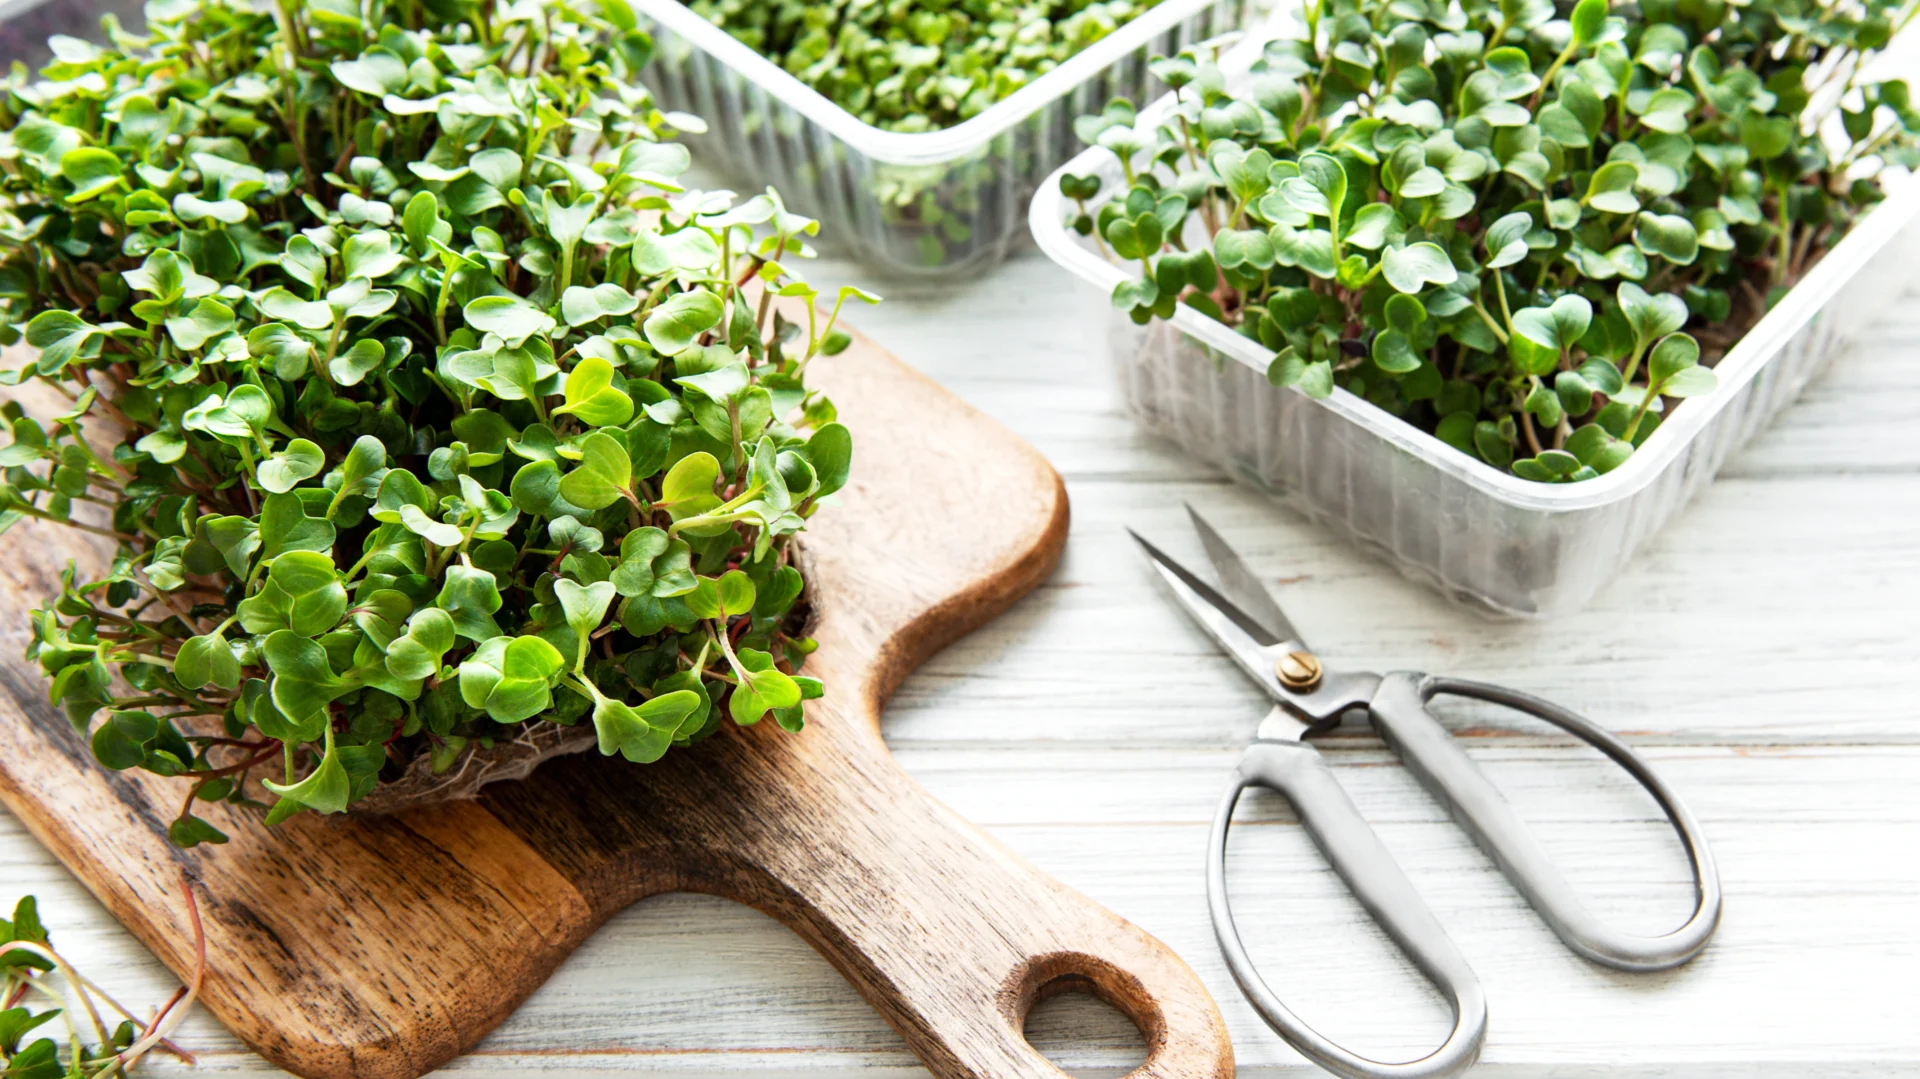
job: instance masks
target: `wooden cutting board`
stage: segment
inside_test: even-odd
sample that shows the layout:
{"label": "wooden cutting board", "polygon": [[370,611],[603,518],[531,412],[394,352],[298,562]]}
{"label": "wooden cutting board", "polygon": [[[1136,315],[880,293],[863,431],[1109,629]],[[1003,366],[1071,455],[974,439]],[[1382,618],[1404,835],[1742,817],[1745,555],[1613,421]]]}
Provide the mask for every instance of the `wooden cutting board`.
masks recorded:
{"label": "wooden cutting board", "polygon": [[202,1001],[221,1022],[270,1061],[302,1076],[410,1079],[450,1060],[495,1027],[609,916],[642,897],[673,890],[708,892],[752,905],[791,926],[842,972],[940,1079],[1061,1076],[1022,1036],[1024,1015],[1036,997],[1067,988],[1100,994],[1137,1022],[1150,1049],[1138,1076],[1228,1078],[1232,1051],[1218,1009],[1190,969],[1157,940],[1024,862],[933,799],[894,762],[878,731],[880,705],[916,664],[1006,608],[1050,574],[1065,542],[1069,507],[1059,476],[1026,443],[864,339],[812,371],[855,434],[854,482],[809,527],[821,646],[806,668],[828,685],[802,734],[736,726],[648,767],[588,754],[549,762],[526,781],[489,786],[479,799],[386,817],[296,818],[271,834],[239,812],[205,810],[233,841],[180,852],[164,839],[180,790],[151,775],[103,771],[46,696],[44,679],[20,657],[26,608],[52,592],[60,565],[75,552],[72,532],[15,527],[1,546],[0,798],[124,924],[178,974],[192,966],[191,936],[176,886],[183,868],[198,881],[211,962]]}

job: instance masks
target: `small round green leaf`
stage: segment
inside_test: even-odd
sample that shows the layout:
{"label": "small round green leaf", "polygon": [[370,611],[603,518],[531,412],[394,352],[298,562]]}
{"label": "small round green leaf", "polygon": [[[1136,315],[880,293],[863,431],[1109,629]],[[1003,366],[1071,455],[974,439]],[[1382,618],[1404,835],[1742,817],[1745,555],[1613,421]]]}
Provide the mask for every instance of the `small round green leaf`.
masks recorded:
{"label": "small round green leaf", "polygon": [[571,413],[579,417],[582,422],[595,426],[617,426],[625,424],[632,417],[634,410],[633,400],[627,393],[612,386],[614,370],[610,362],[598,357],[588,357],[577,364],[569,374],[564,387],[565,403],[552,411],[555,415]]}
{"label": "small round green leaf", "polygon": [[1441,286],[1452,284],[1458,275],[1447,253],[1437,245],[1429,241],[1422,241],[1399,248],[1388,249],[1383,256],[1383,273],[1391,285],[1400,292],[1411,294],[1420,292],[1430,285]]}

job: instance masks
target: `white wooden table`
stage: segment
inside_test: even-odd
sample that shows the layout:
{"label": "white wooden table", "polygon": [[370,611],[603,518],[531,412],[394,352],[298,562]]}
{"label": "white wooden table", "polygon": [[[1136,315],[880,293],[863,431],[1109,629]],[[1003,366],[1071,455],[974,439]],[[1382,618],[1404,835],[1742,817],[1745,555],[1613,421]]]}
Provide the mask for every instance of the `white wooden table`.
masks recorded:
{"label": "white wooden table", "polygon": [[[1619,975],[1572,957],[1372,736],[1343,734],[1324,743],[1334,767],[1477,970],[1491,999],[1491,1031],[1478,1075],[1879,1076],[1920,1072],[1920,290],[1916,290],[1678,518],[1586,612],[1545,625],[1492,623],[1456,608],[1132,428],[1106,370],[1104,301],[1028,248],[980,282],[935,286],[871,279],[888,302],[855,316],[869,334],[1032,441],[1065,475],[1073,501],[1072,541],[1052,582],[909,679],[886,713],[885,733],[902,761],[936,795],[1042,867],[1164,939],[1201,973],[1228,1018],[1243,1075],[1317,1074],[1256,1019],[1225,974],[1204,911],[1201,852],[1220,787],[1267,705],[1162,595],[1120,526],[1185,541],[1183,499],[1207,511],[1282,593],[1294,619],[1324,655],[1377,668],[1443,669],[1529,689],[1580,708],[1636,743],[1693,805],[1714,842],[1727,893],[1725,924],[1709,950],[1687,969],[1655,976]],[[848,1072],[874,1079],[926,1074],[891,1030],[796,936],[754,911],[705,897],[664,896],[617,916],[511,1019],[445,1074],[472,1077],[640,1072],[718,1077]],[[1417,1056],[1444,1036],[1447,1012],[1338,884],[1278,798],[1259,796],[1231,857],[1242,924],[1274,987],[1331,1036],[1378,1057]],[[1590,752],[1534,730],[1475,730],[1471,747],[1604,915],[1647,932],[1679,923],[1691,899],[1681,852],[1649,799]],[[172,980],[13,820],[0,813],[0,900],[37,892],[59,943],[119,994],[158,1002]],[[1137,1033],[1104,1005],[1071,996],[1046,1003],[1028,1025],[1033,1041],[1076,1074],[1119,1074],[1144,1055]],[[201,1056],[198,1070],[160,1061],[154,1075],[273,1073],[202,1015],[178,1039]],[[862,279],[857,267],[825,264],[818,279]]]}

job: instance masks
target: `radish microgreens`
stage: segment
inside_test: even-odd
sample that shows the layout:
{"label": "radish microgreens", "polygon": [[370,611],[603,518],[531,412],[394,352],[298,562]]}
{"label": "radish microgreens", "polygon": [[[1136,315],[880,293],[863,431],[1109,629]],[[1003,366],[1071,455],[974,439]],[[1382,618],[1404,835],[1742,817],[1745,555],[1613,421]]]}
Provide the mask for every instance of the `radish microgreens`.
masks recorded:
{"label": "radish microgreens", "polygon": [[1606,0],[1309,0],[1302,35],[1267,43],[1246,88],[1232,91],[1207,53],[1190,51],[1151,65],[1176,94],[1170,115],[1146,132],[1125,100],[1078,121],[1081,138],[1116,155],[1124,184],[1102,202],[1098,177],[1063,175],[1061,191],[1078,206],[1072,225],[1136,275],[1115,287],[1112,303],[1143,324],[1184,304],[1273,349],[1269,380],[1322,398],[1339,386],[1494,467],[1543,483],[1585,480],[1619,467],[1659,424],[1668,401],[1715,390],[1714,361],[1881,195],[1879,168],[1920,164],[1920,118],[1904,81],[1868,81],[1865,63],[1920,11],[1917,0],[1870,0],[1851,6],[1646,2],[1609,9]]}
{"label": "radish microgreens", "polygon": [[843,288],[827,315],[795,268],[818,225],[788,210],[773,190],[747,198],[683,187],[689,156],[636,76],[652,46],[623,1],[507,5],[486,0],[285,0],[269,10],[227,0],[157,0],[140,38],[107,21],[108,46],[56,38],[51,66],[9,83],[0,163],[0,304],[38,354],[5,381],[52,387],[67,403],[36,419],[10,400],[0,527],[30,518],[67,524],[117,545],[103,577],[68,569],[60,593],[32,615],[32,654],[101,765],[182,778],[188,793],[169,834],[182,847],[226,839],[194,806],[222,801],[263,807],[270,825],[303,810],[337,814],[424,761],[431,776],[458,775],[480,755],[587,723],[602,753],[649,763],[731,721],[799,729],[820,682],[796,673],[811,649],[793,538],[848,475],[852,444],[830,401],[804,381],[810,362],[848,346],[840,305],[877,297]]}

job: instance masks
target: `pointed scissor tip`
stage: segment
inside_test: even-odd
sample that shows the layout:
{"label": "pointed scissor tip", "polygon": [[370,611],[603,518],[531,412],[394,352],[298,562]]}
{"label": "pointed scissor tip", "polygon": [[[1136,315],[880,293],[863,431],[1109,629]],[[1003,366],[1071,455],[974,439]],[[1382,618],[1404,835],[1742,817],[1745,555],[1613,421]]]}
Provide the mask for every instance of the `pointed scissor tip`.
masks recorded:
{"label": "pointed scissor tip", "polygon": [[1224,545],[1226,542],[1219,529],[1190,502],[1183,502],[1184,507],[1197,531],[1204,537],[1208,537],[1216,544]]}
{"label": "pointed scissor tip", "polygon": [[1129,526],[1123,526],[1126,532],[1144,551],[1153,561],[1166,562],[1171,561],[1163,552],[1139,533]]}
{"label": "pointed scissor tip", "polygon": [[1217,536],[1219,533],[1191,502],[1183,500],[1183,505],[1198,530],[1204,534],[1211,533]]}
{"label": "pointed scissor tip", "polygon": [[1255,618],[1245,613],[1210,583],[1199,577],[1171,556],[1162,551],[1130,527],[1126,527],[1127,532],[1141,548],[1154,568],[1171,587],[1177,600],[1220,644],[1247,664],[1257,667],[1263,663],[1258,650],[1279,640]]}
{"label": "pointed scissor tip", "polygon": [[1189,501],[1185,507],[1212,563],[1223,591],[1238,607],[1263,623],[1267,631],[1278,639],[1299,641],[1300,637],[1269,590],[1222,535]]}

